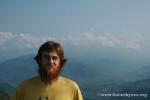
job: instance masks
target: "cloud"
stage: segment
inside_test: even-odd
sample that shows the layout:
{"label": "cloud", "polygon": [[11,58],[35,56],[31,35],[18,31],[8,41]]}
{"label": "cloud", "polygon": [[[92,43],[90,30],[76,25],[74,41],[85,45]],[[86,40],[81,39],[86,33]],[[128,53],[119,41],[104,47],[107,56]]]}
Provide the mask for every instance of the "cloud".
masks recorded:
{"label": "cloud", "polygon": [[125,33],[125,32],[119,35],[119,34],[104,33],[106,34],[86,33],[82,33],[70,36],[69,35],[66,39],[66,41],[71,41],[68,43],[70,43],[77,46],[88,46],[92,47],[97,46],[101,46],[115,48],[121,48],[125,49],[124,48],[128,49],[139,50],[143,48],[142,43],[143,43],[140,34],[133,32],[129,33]]}
{"label": "cloud", "polygon": [[120,48],[125,49],[123,48],[135,50],[139,50],[143,48],[142,43],[142,39],[140,34],[134,32],[130,33],[125,32],[121,34],[115,34],[107,33],[103,34],[93,33],[80,33],[72,35],[70,33],[70,35],[59,38],[57,37],[44,37],[46,36],[41,37],[29,34],[25,34],[21,33],[19,34],[8,32],[0,32],[0,48],[1,50],[14,49],[21,49],[36,48],[40,46],[43,43],[48,40],[55,40],[63,43],[64,44],[68,45],[77,46],[82,48],[85,47],[89,48],[90,46],[91,48],[98,47],[103,47],[116,48],[116,49]]}
{"label": "cloud", "polygon": [[0,32],[0,45],[4,45],[2,44],[4,43],[8,40],[14,37],[14,35],[12,33],[8,32]]}
{"label": "cloud", "polygon": [[8,50],[15,49],[23,49],[34,48],[39,47],[39,45],[48,40],[55,40],[55,38],[53,37],[40,37],[29,34],[25,34],[21,33],[22,34],[17,34],[9,32],[0,32],[0,49],[2,50],[6,50],[10,49]]}

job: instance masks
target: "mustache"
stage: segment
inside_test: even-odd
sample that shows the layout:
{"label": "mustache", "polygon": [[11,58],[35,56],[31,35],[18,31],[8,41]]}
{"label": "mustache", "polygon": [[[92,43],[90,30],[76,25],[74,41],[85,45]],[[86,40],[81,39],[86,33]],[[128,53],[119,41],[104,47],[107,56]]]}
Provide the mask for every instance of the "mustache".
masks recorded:
{"label": "mustache", "polygon": [[53,67],[55,65],[53,64],[47,63],[46,66]]}

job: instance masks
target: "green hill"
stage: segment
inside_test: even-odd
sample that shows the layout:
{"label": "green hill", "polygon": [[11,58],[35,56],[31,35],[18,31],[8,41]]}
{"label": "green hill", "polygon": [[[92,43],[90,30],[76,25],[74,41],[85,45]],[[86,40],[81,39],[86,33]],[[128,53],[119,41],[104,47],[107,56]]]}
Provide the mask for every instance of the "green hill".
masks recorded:
{"label": "green hill", "polygon": [[3,91],[0,90],[0,100],[9,100],[9,95]]}

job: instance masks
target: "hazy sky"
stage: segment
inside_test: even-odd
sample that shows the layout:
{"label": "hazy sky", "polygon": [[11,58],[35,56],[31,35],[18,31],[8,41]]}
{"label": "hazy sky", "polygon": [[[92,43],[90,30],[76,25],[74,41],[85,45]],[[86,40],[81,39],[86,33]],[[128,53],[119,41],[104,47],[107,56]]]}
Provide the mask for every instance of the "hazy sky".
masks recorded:
{"label": "hazy sky", "polygon": [[14,56],[20,50],[34,49],[40,46],[40,44],[47,40],[55,40],[61,42],[68,51],[74,53],[93,56],[107,57],[116,58],[118,57],[137,59],[149,60],[150,44],[149,46],[150,38],[149,40],[150,34],[150,0],[42,0],[1,0],[0,3],[0,50],[2,54],[13,51]]}

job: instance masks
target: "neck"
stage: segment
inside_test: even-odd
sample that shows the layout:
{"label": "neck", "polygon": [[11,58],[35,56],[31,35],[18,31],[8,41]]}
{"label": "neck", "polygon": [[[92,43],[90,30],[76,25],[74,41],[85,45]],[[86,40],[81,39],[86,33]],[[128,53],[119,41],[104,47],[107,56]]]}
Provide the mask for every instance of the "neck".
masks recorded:
{"label": "neck", "polygon": [[49,76],[45,77],[44,77],[40,75],[41,80],[46,84],[52,84],[56,82],[58,80],[59,76],[53,77],[47,77]]}

